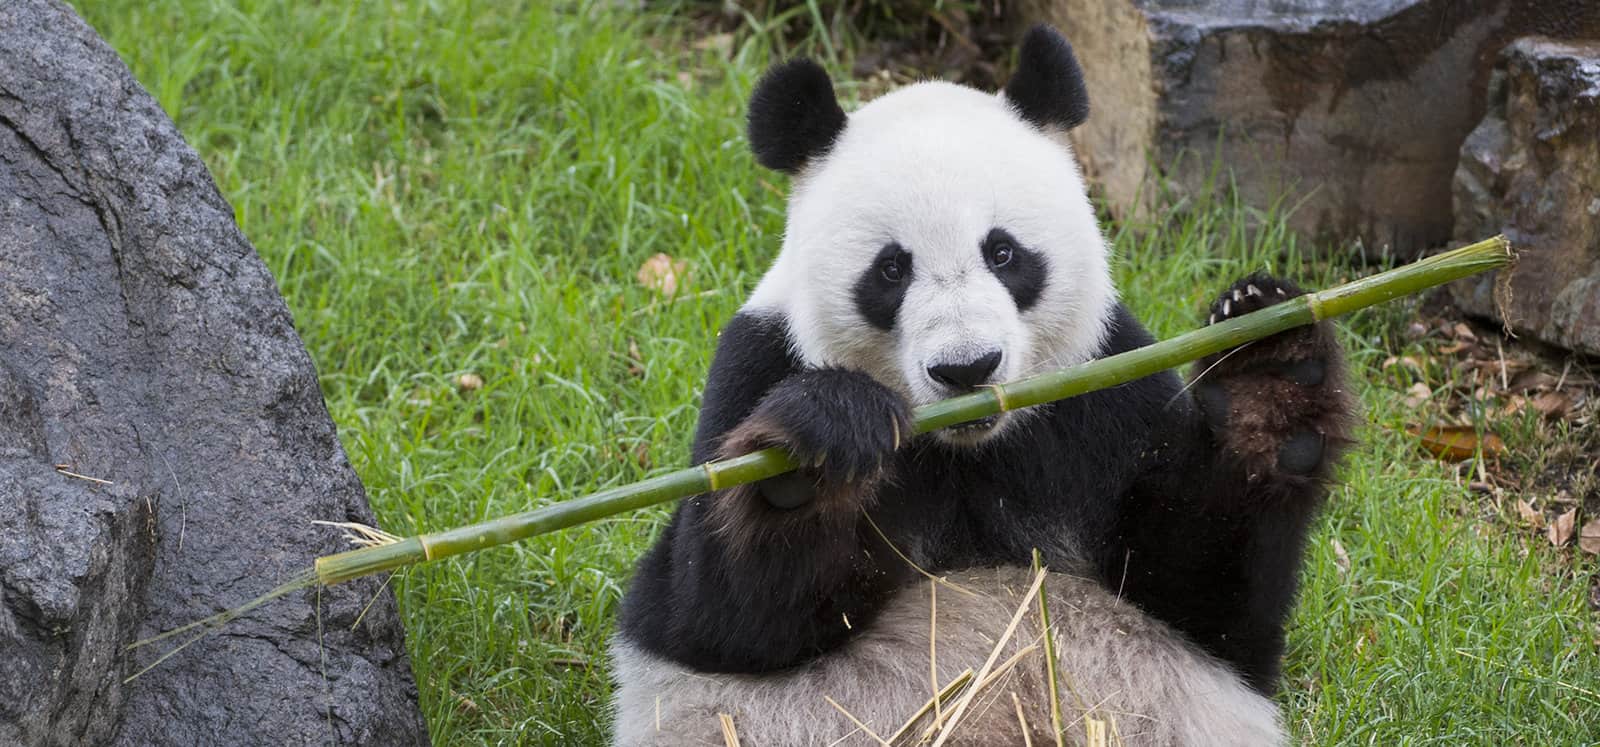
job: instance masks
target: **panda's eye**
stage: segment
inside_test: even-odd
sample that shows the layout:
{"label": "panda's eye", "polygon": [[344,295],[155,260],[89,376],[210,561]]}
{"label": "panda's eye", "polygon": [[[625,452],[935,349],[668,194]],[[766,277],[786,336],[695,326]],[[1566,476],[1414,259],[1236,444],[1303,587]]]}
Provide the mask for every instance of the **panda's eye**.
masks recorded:
{"label": "panda's eye", "polygon": [[990,264],[996,268],[1003,267],[1011,262],[1015,250],[1013,246],[1010,242],[1002,240],[1003,241],[994,242],[989,246],[988,257]]}
{"label": "panda's eye", "polygon": [[883,260],[880,265],[880,274],[887,281],[891,283],[898,284],[903,278],[903,269],[898,256]]}

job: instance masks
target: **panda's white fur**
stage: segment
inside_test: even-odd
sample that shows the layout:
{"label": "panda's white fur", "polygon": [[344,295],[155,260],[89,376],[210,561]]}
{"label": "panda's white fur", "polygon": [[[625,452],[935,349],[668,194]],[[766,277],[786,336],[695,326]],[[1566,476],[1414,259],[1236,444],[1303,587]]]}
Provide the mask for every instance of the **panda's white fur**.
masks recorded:
{"label": "panda's white fur", "polygon": [[[878,621],[835,653],[781,672],[758,675],[702,673],[639,649],[620,636],[613,645],[617,746],[724,745],[719,714],[729,715],[744,745],[877,745],[824,695],[885,739],[928,702],[934,692],[928,657],[935,656],[941,687],[968,669],[979,672],[1033,580],[1027,568],[968,570],[950,575],[930,600],[930,581],[909,587],[891,599]],[[1233,747],[1286,742],[1275,703],[1241,683],[1233,671],[1091,580],[1051,572],[1043,588],[1051,617],[1067,744],[1087,744],[1087,719],[1103,721],[1114,733],[1108,744]],[[1034,745],[1053,744],[1039,616],[1030,609],[997,660],[997,666],[1028,646],[1032,651],[976,696],[946,743],[954,745],[1021,745],[1023,720]],[[934,721],[924,716],[911,733],[920,736]],[[1025,711],[1019,722],[1013,692]],[[930,613],[937,608],[937,626],[930,626]]]}
{"label": "panda's white fur", "polygon": [[[925,373],[929,366],[994,350],[1005,351],[994,382],[1086,361],[1099,346],[1116,293],[1110,277],[1106,246],[1066,138],[1052,137],[1022,119],[1003,96],[934,80],[900,88],[859,108],[827,155],[795,178],[782,251],[743,309],[747,312],[771,311],[788,317],[795,350],[807,365],[856,367],[900,392],[914,407],[950,396]],[[878,330],[853,312],[852,285],[880,247],[893,240],[914,248],[919,282],[911,286],[893,330]],[[976,249],[993,226],[1006,226],[1022,244],[1048,257],[1048,291],[1033,308],[1020,312]]]}

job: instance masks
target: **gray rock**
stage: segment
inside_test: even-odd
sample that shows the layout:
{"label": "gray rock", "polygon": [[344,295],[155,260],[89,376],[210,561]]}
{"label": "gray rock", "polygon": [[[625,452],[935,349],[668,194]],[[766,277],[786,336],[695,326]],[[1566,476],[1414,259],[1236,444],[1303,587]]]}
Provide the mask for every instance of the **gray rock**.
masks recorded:
{"label": "gray rock", "polygon": [[[201,161],[107,45],[65,6],[52,0],[0,1],[0,745],[426,743],[394,599],[373,580],[323,591],[302,591],[260,609],[126,685],[123,679],[156,659],[162,646],[126,652],[128,643],[250,600],[340,544],[310,520],[373,520],[325,409],[315,373],[271,277],[244,237]],[[362,609],[376,594],[378,600],[351,630]]]}
{"label": "gray rock", "polygon": [[[1467,312],[1504,321],[1516,332],[1590,355],[1600,355],[1600,41],[1562,42],[1542,38],[1516,40],[1501,56],[1489,87],[1489,112],[1462,146],[1454,183],[1457,240],[1468,241],[1502,232],[1510,238],[1520,258],[1506,278],[1492,275],[1452,284],[1451,291],[1458,305]],[[1502,295],[1504,320],[1495,302],[1496,287],[1510,292]]]}
{"label": "gray rock", "polygon": [[1217,163],[1232,171],[1241,199],[1257,208],[1298,206],[1290,223],[1304,239],[1336,241],[1342,247],[1357,239],[1370,260],[1390,255],[1408,259],[1451,238],[1451,180],[1461,142],[1482,117],[1484,83],[1496,53],[1515,37],[1535,33],[1572,37],[1600,35],[1600,2],[1591,0],[1055,0],[1016,0],[1016,16],[1024,22],[1049,21],[1063,30],[1079,52],[1094,109],[1087,124],[1074,133],[1086,170],[1118,213],[1138,213],[1149,202],[1148,164],[1153,164],[1181,196],[1205,188]]}

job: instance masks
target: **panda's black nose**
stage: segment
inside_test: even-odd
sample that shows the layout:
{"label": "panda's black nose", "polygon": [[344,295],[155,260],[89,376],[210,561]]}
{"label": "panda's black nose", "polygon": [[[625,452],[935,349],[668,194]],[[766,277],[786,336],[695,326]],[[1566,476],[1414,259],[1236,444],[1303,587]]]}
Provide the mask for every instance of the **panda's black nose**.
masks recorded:
{"label": "panda's black nose", "polygon": [[950,388],[960,390],[970,390],[987,383],[1001,361],[1003,353],[996,351],[970,361],[958,363],[943,363],[927,367],[927,372],[932,379]]}

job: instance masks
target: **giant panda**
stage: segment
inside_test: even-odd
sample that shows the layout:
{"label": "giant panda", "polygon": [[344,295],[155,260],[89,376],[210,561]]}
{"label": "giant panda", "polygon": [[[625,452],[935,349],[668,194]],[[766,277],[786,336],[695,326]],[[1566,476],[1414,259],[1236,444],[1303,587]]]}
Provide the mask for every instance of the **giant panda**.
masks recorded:
{"label": "giant panda", "polygon": [[[710,369],[693,450],[697,462],[781,445],[806,466],[789,475],[687,499],[639,564],[623,601],[612,647],[616,745],[724,744],[724,720],[744,745],[879,744],[928,702],[935,689],[994,656],[1024,655],[972,699],[949,735],[950,744],[1023,744],[1054,744],[1039,616],[1027,613],[999,655],[994,650],[1033,581],[1032,552],[1041,553],[1066,741],[1082,744],[1092,720],[1122,744],[1279,744],[1287,738],[1272,699],[1307,528],[1323,499],[1331,466],[1348,442],[1350,407],[1337,340],[1326,325],[1296,329],[1201,360],[1187,384],[1171,373],[917,437],[910,426],[912,408],[988,385],[1139,348],[1153,340],[1119,300],[1109,272],[1107,248],[1065,134],[1089,115],[1084,80],[1068,42],[1043,25],[1025,35],[1015,75],[998,95],[940,81],[910,84],[845,114],[823,69],[803,59],[775,66],[754,87],[748,115],[748,139],[759,164],[793,176],[782,250],[749,299],[722,331]],[[1207,320],[1216,323],[1302,293],[1286,280],[1253,274],[1221,292]],[[935,714],[910,731],[920,737]]]}

